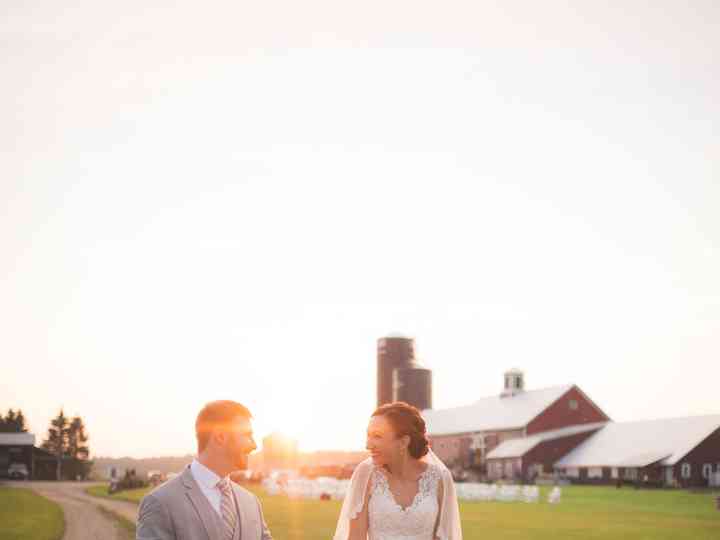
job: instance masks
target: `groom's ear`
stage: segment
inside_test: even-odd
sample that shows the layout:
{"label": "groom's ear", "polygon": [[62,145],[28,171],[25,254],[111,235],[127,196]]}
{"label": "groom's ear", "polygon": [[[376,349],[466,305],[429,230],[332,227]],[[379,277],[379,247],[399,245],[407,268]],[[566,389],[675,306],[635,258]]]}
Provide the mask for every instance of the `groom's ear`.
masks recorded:
{"label": "groom's ear", "polygon": [[221,430],[214,430],[211,434],[211,439],[215,441],[214,442],[220,446],[222,446],[226,441],[227,436],[225,432]]}
{"label": "groom's ear", "polygon": [[227,433],[220,429],[213,433],[213,437],[215,437],[215,442],[216,442],[221,446],[223,446],[227,441]]}

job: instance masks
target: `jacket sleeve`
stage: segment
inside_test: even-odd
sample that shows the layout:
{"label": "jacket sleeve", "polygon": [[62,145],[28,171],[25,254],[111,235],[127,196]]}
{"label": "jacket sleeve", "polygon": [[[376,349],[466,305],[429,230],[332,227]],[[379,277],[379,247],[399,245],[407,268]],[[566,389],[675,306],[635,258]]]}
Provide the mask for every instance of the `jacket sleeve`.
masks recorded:
{"label": "jacket sleeve", "polygon": [[136,532],[136,540],[176,540],[176,536],[168,510],[154,495],[147,495],[142,500],[138,512],[138,518]]}

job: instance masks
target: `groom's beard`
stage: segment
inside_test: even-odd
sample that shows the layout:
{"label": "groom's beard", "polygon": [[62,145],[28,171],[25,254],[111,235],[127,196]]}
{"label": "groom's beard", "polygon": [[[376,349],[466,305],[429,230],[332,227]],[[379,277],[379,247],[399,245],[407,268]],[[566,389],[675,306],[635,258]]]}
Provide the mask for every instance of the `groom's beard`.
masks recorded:
{"label": "groom's beard", "polygon": [[248,454],[242,448],[237,447],[228,449],[228,460],[234,470],[243,470],[247,469],[248,461]]}
{"label": "groom's beard", "polygon": [[248,467],[248,455],[246,454],[241,454],[236,457],[236,458],[234,462],[235,468],[235,470],[246,470]]}

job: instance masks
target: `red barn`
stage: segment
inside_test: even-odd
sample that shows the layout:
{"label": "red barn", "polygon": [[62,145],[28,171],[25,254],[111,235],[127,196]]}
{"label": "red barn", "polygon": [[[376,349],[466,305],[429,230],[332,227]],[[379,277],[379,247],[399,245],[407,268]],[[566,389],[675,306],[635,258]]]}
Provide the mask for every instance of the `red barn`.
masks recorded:
{"label": "red barn", "polygon": [[[611,419],[575,384],[534,390],[525,390],[523,373],[515,368],[505,373],[503,390],[499,395],[483,398],[468,406],[439,410],[423,410],[433,451],[450,467],[457,469],[475,469],[492,477],[521,477],[535,474],[542,471],[551,472],[553,463]],[[526,440],[523,454],[532,451],[529,459],[514,455],[505,459],[505,453],[497,455],[501,467],[488,467],[493,450],[518,439]],[[516,453],[521,449],[517,446],[510,453]]]}

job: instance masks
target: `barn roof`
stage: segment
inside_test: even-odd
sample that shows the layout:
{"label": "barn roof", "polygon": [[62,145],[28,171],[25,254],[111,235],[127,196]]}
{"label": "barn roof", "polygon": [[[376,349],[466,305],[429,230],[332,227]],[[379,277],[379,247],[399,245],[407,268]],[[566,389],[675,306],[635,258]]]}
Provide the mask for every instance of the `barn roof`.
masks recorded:
{"label": "barn roof", "polygon": [[487,454],[487,459],[497,459],[521,457],[531,450],[541,442],[557,439],[600,429],[608,423],[605,422],[575,425],[540,433],[527,437],[506,440]]}
{"label": "barn roof", "polygon": [[674,465],[711,434],[720,427],[720,415],[700,416],[628,422],[612,422],[582,443],[555,464],[557,468],[574,467],[641,467],[658,462],[664,465]]}
{"label": "barn roof", "polygon": [[432,436],[468,433],[493,430],[522,429],[553,403],[571,389],[575,385],[564,385],[535,390],[523,391],[513,396],[501,397],[499,395],[482,398],[471,405],[446,409],[428,409],[423,411],[428,433]]}
{"label": "barn roof", "polygon": [[35,445],[35,435],[31,433],[23,432],[21,433],[0,433],[0,445],[6,446],[13,445]]}

